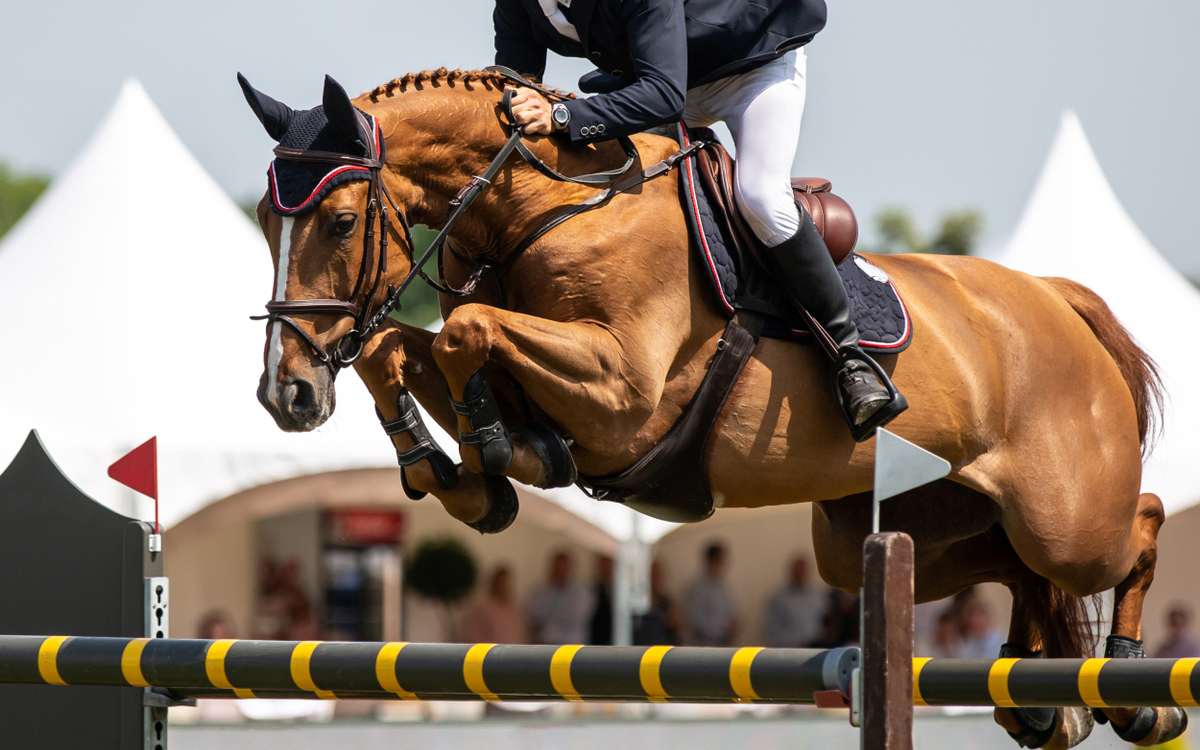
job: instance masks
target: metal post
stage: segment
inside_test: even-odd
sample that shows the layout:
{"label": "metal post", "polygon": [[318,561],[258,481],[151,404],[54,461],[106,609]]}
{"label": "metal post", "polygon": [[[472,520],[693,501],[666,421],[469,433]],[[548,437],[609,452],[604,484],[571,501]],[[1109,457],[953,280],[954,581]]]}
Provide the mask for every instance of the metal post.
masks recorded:
{"label": "metal post", "polygon": [[864,581],[861,618],[862,668],[862,750],[913,750],[913,569],[914,551],[912,538],[898,531],[869,535],[864,544]]}
{"label": "metal post", "polygon": [[640,516],[634,513],[630,538],[619,545],[614,563],[613,598],[613,645],[626,646],[633,644],[633,620],[635,616],[645,614],[650,608],[649,578],[650,552],[649,546],[640,537]]}

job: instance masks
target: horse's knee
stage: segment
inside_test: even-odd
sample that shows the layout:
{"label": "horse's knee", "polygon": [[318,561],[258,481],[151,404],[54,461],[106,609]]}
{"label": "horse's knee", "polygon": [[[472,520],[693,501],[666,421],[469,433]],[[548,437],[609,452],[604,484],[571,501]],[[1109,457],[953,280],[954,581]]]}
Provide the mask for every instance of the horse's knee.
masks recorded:
{"label": "horse's knee", "polygon": [[432,344],[432,354],[439,367],[449,375],[457,363],[467,371],[460,374],[467,378],[474,373],[485,361],[498,333],[491,310],[488,306],[473,304],[455,308]]}

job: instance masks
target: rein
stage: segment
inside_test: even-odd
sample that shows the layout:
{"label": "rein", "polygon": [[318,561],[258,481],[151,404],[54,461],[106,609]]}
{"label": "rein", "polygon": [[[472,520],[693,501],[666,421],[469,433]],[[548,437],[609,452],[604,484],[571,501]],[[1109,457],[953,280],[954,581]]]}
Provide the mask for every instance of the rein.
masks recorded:
{"label": "rein", "polygon": [[[419,259],[414,260],[411,227],[402,209],[395,204],[382,181],[381,173],[385,165],[372,143],[368,143],[369,156],[363,157],[324,151],[276,146],[275,157],[291,160],[363,167],[369,169],[369,194],[361,264],[349,302],[336,299],[273,300],[266,304],[267,315],[250,316],[252,320],[278,321],[293,330],[311,347],[320,362],[331,370],[332,377],[359,359],[365,343],[391,312],[400,309],[400,297],[418,276],[439,292],[458,297],[470,296],[488,269],[501,276],[536,240],[572,217],[604,205],[615,196],[671,171],[679,162],[695,154],[704,143],[696,141],[654,165],[554,215],[526,236],[502,262],[469,258],[450,248],[454,255],[476,265],[463,287],[455,288],[447,282],[443,269],[443,249],[448,246],[449,233],[492,180],[514,151],[540,173],[556,181],[598,186],[611,183],[627,173],[640,156],[632,141],[624,135],[617,139],[628,158],[623,166],[616,169],[573,177],[560,174],[533,154],[522,142],[522,128],[517,125],[511,109],[512,89],[503,92],[502,109],[512,133],[482,175],[475,176],[449,202],[449,210],[445,224]],[[388,204],[393,209],[404,231],[412,267],[398,287],[388,286],[387,298],[373,314],[369,308],[387,271],[387,254],[389,229]],[[332,351],[327,351],[290,316],[297,314],[328,313],[354,318],[354,328],[339,339]],[[504,66],[492,66],[485,70],[497,72],[517,85],[533,89],[545,96],[562,100],[562,95],[531,82]],[[434,281],[422,269],[435,252],[439,258],[439,281]],[[374,274],[361,306],[355,303],[371,274],[371,255],[375,255]],[[374,236],[377,216],[380,236],[376,255]]]}

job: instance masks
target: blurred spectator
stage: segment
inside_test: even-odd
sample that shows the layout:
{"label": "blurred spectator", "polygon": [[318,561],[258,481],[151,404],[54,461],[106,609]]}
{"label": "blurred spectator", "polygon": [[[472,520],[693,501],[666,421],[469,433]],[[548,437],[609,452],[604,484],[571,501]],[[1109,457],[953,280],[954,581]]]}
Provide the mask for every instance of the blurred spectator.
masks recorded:
{"label": "blurred spectator", "polygon": [[921,638],[914,648],[914,655],[922,657],[943,658],[952,658],[958,655],[961,641],[960,624],[958,614],[950,605],[939,614],[932,638]]}
{"label": "blurred spectator", "polygon": [[198,638],[206,640],[216,640],[236,638],[236,630],[231,616],[223,609],[211,609],[203,617],[200,624]]}
{"label": "blurred spectator", "polygon": [[467,619],[464,636],[469,643],[521,644],[527,642],[526,626],[522,615],[514,600],[512,592],[512,578],[508,566],[500,565],[493,571],[488,588]]}
{"label": "blurred spectator", "polygon": [[312,640],[321,638],[320,626],[308,596],[299,582],[299,565],[292,559],[278,565],[268,557],[262,563],[260,582],[260,599],[255,638],[272,640]]}
{"label": "blurred spectator", "polygon": [[587,644],[590,624],[595,605],[592,591],[572,579],[572,560],[565,552],[558,552],[552,558],[547,585],[534,593],[529,605],[528,614],[533,642],[545,644]]}
{"label": "blurred spectator", "polygon": [[820,637],[820,622],[822,615],[822,594],[809,584],[808,561],[804,556],[798,556],[790,563],[788,582],[769,599],[764,629],[767,645],[774,647],[803,647]]}
{"label": "blurred spectator", "polygon": [[590,625],[590,637],[589,644],[594,645],[613,645],[613,610],[612,606],[613,584],[613,559],[605,555],[599,555],[596,559],[596,580],[593,586],[595,606]]}
{"label": "blurred spectator", "polygon": [[860,636],[859,597],[839,589],[834,589],[829,592],[826,609],[821,618],[820,637],[809,645],[813,648],[834,648],[858,644]]}
{"label": "blurred spectator", "polygon": [[661,563],[654,561],[650,568],[650,610],[635,620],[633,639],[634,645],[678,645],[679,619],[678,612],[670,598],[665,593]]}
{"label": "blurred spectator", "polygon": [[998,657],[1001,647],[1005,641],[1003,634],[993,626],[989,608],[983,600],[975,596],[966,600],[958,613],[960,641],[956,655],[959,658],[993,659]]}
{"label": "blurred spectator", "polygon": [[1167,639],[1154,654],[1154,658],[1169,658],[1174,659],[1200,657],[1200,644],[1190,632],[1192,617],[1192,610],[1185,602],[1176,602],[1168,607],[1166,622],[1168,629]]}
{"label": "blurred spectator", "polygon": [[712,544],[705,550],[705,572],[689,588],[686,605],[689,637],[689,645],[706,646],[730,646],[737,634],[738,622],[736,608],[723,577],[726,563],[726,551],[721,544]]}

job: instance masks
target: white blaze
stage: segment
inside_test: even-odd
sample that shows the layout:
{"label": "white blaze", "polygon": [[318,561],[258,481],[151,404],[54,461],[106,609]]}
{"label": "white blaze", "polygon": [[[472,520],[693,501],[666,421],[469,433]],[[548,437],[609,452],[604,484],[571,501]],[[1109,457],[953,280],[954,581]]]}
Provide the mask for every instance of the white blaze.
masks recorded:
{"label": "white blaze", "polygon": [[[278,243],[278,264],[276,272],[274,301],[283,301],[286,297],[291,237],[294,219],[289,216],[282,218],[280,235]],[[269,402],[278,408],[278,371],[283,352],[281,336],[282,324],[278,321],[271,321],[270,342],[267,359],[267,397]]]}

